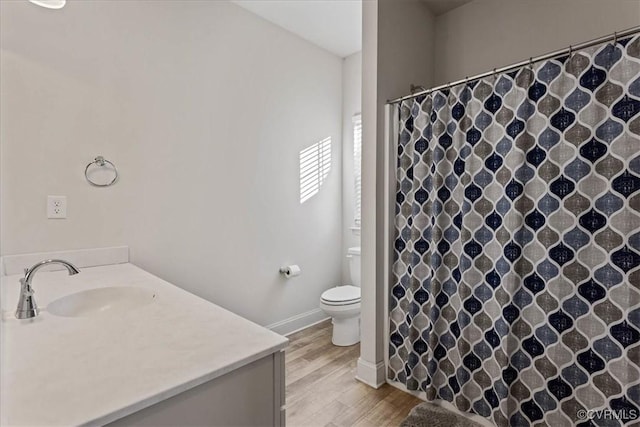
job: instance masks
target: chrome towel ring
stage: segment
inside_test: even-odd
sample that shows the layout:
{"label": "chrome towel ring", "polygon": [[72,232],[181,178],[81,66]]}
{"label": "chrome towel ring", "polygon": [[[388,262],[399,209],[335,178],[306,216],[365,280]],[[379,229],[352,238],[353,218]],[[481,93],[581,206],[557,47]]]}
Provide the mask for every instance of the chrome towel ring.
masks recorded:
{"label": "chrome towel ring", "polygon": [[[118,177],[118,172],[116,167],[111,161],[107,160],[102,156],[97,156],[93,161],[88,164],[85,169],[85,177],[88,182],[92,185],[98,187],[107,187],[113,185],[117,181]],[[114,176],[112,180],[108,182],[103,184],[97,183],[91,180],[88,175],[90,167],[94,165],[98,167],[105,167],[106,164],[109,164],[113,170]]]}

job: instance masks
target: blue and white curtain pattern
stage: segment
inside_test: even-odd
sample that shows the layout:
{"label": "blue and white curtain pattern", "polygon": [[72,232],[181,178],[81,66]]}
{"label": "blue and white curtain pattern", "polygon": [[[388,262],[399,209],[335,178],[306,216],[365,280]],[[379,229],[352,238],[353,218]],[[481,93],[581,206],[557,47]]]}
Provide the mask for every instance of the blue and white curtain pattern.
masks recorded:
{"label": "blue and white curtain pattern", "polygon": [[428,399],[444,399],[459,409],[486,417],[499,426],[621,426],[640,421],[640,37],[635,36],[552,60],[402,102],[400,109],[393,277],[390,287],[390,332],[388,378],[405,384],[410,390],[424,390]]}

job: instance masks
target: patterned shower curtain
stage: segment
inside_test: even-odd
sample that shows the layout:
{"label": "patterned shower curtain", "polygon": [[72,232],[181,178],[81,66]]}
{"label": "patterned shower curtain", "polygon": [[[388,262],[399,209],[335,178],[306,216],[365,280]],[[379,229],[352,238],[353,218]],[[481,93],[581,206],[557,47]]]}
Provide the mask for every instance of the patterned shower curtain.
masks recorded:
{"label": "patterned shower curtain", "polygon": [[425,390],[428,400],[443,399],[459,409],[486,417],[499,426],[564,426],[581,425],[618,426],[640,421],[640,37],[635,36],[506,73],[405,101],[400,105],[393,277],[390,286],[390,330],[388,378],[405,384],[409,390]]}

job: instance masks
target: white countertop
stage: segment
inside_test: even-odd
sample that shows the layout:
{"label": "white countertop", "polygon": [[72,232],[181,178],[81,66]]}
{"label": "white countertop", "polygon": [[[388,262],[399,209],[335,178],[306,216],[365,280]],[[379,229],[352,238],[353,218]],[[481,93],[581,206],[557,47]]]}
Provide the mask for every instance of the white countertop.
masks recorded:
{"label": "white countertop", "polygon": [[[287,339],[162,280],[129,263],[80,269],[80,275],[68,276],[66,271],[37,272],[32,283],[41,314],[33,320],[18,320],[13,316],[18,299],[20,275],[4,276],[0,283],[2,315],[1,332],[1,365],[0,424],[5,425],[95,425],[108,423],[182,392],[282,349],[287,345]],[[75,318],[54,316],[46,311],[46,305],[59,298],[79,291],[110,286],[131,286],[153,289],[156,294],[155,302],[116,316],[106,314]]]}

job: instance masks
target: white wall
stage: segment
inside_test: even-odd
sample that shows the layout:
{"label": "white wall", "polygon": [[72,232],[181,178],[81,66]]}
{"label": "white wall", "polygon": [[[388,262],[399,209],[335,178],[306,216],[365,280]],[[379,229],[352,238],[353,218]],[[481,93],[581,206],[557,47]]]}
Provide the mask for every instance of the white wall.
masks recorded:
{"label": "white wall", "polygon": [[[129,244],[132,262],[180,286],[264,325],[317,309],[321,292],[341,281],[341,134],[342,130],[341,59],[228,2],[137,1],[69,2],[63,10],[46,10],[25,1],[1,2],[0,6],[1,180],[1,254],[8,254]],[[327,182],[317,196],[300,206],[298,151],[329,135],[333,140],[333,167]],[[116,186],[103,189],[88,186],[83,177],[84,166],[99,153],[114,162],[122,174]],[[46,220],[46,194],[68,196],[68,220]],[[288,263],[299,263],[304,275],[288,281],[279,276],[278,267]]]}
{"label": "white wall", "polygon": [[621,30],[640,25],[640,0],[476,0],[440,16],[436,20],[435,85],[442,84],[518,62],[522,60],[593,39]]}
{"label": "white wall", "polygon": [[430,85],[432,78],[432,70],[434,18],[423,2],[416,0],[397,1],[393,0],[371,0],[363,2],[363,76],[362,113],[363,117],[362,204],[362,313],[361,354],[358,364],[357,375],[360,380],[374,386],[379,386],[385,381],[384,368],[384,303],[383,272],[384,266],[382,237],[385,226],[383,222],[384,210],[383,198],[385,193],[383,177],[384,165],[384,105],[386,101],[409,92],[410,84]]}
{"label": "white wall", "polygon": [[349,265],[346,256],[348,247],[360,246],[360,238],[359,234],[350,228],[355,227],[354,218],[355,196],[354,176],[353,135],[353,116],[361,112],[362,78],[362,53],[359,52],[344,58],[343,63],[343,72],[342,76],[343,82],[343,114],[342,151],[343,207],[342,211],[343,219],[343,266],[342,283],[347,284],[351,283]]}

